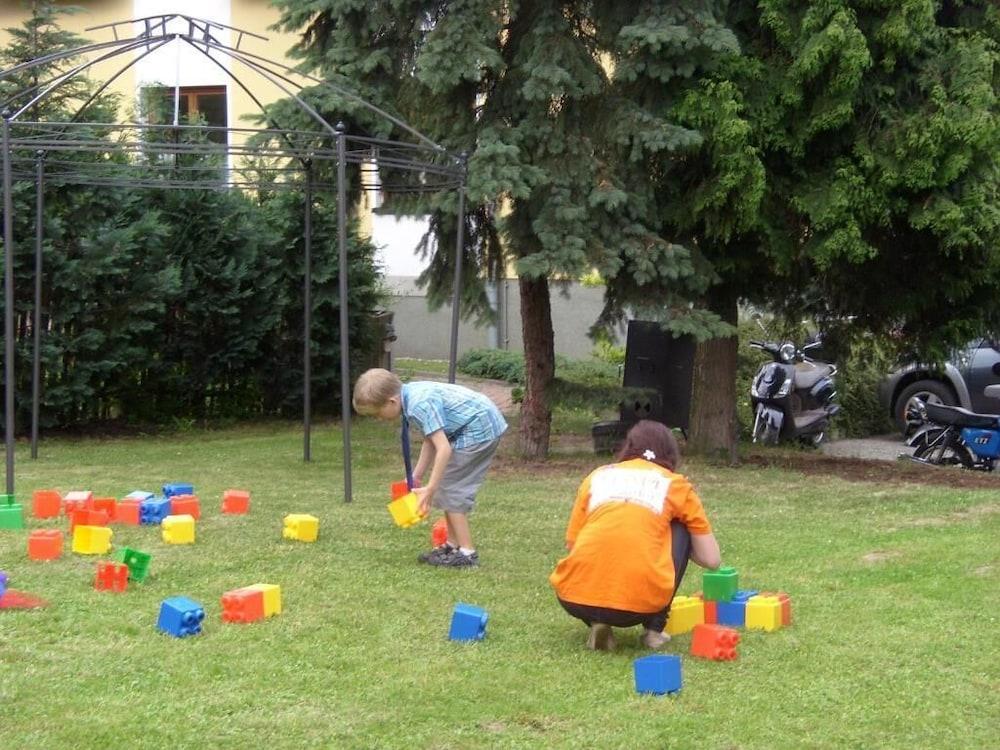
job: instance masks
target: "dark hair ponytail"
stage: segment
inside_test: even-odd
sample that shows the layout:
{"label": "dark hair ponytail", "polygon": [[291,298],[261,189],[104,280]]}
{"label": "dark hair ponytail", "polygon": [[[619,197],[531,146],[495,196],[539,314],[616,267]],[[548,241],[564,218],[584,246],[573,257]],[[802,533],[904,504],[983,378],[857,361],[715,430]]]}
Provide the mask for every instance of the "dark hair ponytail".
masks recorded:
{"label": "dark hair ponytail", "polygon": [[662,423],[650,420],[640,420],[628,431],[624,443],[617,456],[617,461],[622,461],[639,458],[645,458],[644,453],[651,450],[655,456],[651,462],[673,471],[680,465],[680,450],[676,439],[671,430]]}

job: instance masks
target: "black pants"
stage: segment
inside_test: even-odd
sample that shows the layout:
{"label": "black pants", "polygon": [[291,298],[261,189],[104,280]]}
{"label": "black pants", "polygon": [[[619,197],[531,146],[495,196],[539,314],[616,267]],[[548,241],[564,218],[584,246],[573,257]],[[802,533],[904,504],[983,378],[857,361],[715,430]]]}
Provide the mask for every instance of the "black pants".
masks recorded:
{"label": "black pants", "polygon": [[[661,611],[650,613],[643,613],[578,604],[559,599],[560,604],[572,616],[583,621],[588,627],[593,623],[607,624],[615,627],[630,627],[641,624],[647,629],[661,632],[665,627],[674,593]],[[678,588],[685,573],[691,550],[691,536],[685,524],[675,520],[671,522],[672,556],[674,571],[674,589]]]}

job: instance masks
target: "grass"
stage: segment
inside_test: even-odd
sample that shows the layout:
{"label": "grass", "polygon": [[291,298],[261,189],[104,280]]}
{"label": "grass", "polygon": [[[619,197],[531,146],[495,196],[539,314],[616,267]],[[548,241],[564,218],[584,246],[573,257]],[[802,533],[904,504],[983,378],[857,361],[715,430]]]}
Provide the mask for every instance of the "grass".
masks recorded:
{"label": "grass", "polygon": [[[700,748],[983,747],[994,745],[1000,720],[997,632],[1000,508],[993,493],[928,487],[850,483],[771,469],[727,468],[695,463],[685,467],[704,498],[728,563],[739,568],[743,587],[784,589],[793,597],[795,625],[773,634],[745,632],[737,662],[716,665],[684,656],[684,689],[674,698],[640,697],[632,689],[632,660],[640,655],[636,632],[620,634],[618,652],[598,655],[584,650],[585,629],[558,608],[546,579],[562,550],[562,535],[577,481],[596,463],[594,456],[562,456],[550,465],[527,465],[502,455],[483,490],[473,524],[484,565],[478,571],[429,569],[414,560],[428,542],[428,526],[403,531],[392,526],[385,505],[388,485],[400,472],[393,428],[366,420],[354,424],[354,503],[342,503],[340,431],[328,424],[315,430],[312,464],[301,462],[301,432],[287,423],[141,439],[44,441],[37,463],[18,451],[17,494],[26,499],[35,488],[84,489],[118,496],[171,481],[193,481],[204,505],[196,546],[168,547],[153,527],[116,527],[114,541],[154,553],[151,578],[119,595],[92,590],[94,559],[68,554],[51,564],[26,561],[26,531],[0,531],[0,563],[14,587],[49,599],[46,610],[0,612],[0,690],[4,748],[255,746],[274,748],[465,748],[696,747]],[[244,626],[221,624],[219,598],[224,590],[256,582],[281,584],[285,613],[265,622]],[[153,629],[160,600],[182,593],[206,605],[204,634],[179,641]],[[491,613],[486,640],[458,645],[445,638],[452,608],[458,600],[481,605]],[[321,518],[320,540],[312,545],[281,540],[281,519],[288,512],[312,512]],[[246,518],[219,515],[220,493],[232,485],[253,491],[252,509]],[[692,568],[681,593],[699,589],[700,573]],[[690,636],[680,636],[667,648],[685,654]],[[29,519],[30,529],[54,525]]]}

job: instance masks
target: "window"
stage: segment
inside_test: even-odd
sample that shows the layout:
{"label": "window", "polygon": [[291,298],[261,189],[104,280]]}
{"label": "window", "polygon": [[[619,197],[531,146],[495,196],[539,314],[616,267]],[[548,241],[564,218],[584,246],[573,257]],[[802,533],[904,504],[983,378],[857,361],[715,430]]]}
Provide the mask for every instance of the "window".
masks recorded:
{"label": "window", "polygon": [[[180,123],[198,122],[213,127],[228,127],[227,108],[227,92],[225,86],[180,86],[177,103]],[[170,87],[147,87],[143,92],[143,104],[147,121],[151,123],[171,123],[173,119],[175,88]],[[226,144],[226,133],[222,131],[208,131],[208,140],[222,144]]]}

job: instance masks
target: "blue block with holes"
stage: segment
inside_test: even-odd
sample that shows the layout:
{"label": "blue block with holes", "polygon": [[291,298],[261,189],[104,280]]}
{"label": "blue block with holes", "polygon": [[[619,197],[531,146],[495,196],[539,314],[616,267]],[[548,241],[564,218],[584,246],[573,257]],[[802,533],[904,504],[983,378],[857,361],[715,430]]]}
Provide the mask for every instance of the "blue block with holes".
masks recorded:
{"label": "blue block with holes", "polygon": [[176,637],[185,637],[200,634],[205,614],[203,607],[198,603],[186,597],[172,597],[162,601],[157,623],[157,627],[162,631]]}
{"label": "blue block with holes", "polygon": [[162,489],[163,495],[168,498],[178,495],[194,495],[194,485],[187,483],[169,483],[163,485]]}
{"label": "blue block with holes", "polygon": [[488,613],[483,609],[473,605],[458,603],[454,609],[449,634],[449,640],[470,641],[478,641],[484,639],[486,626],[488,619]]}
{"label": "blue block with holes", "polygon": [[151,525],[160,524],[167,516],[171,514],[171,502],[169,498],[159,497],[140,502],[140,523],[144,525]]}
{"label": "blue block with holes", "polygon": [[635,659],[634,664],[634,671],[636,691],[641,694],[663,695],[678,692],[682,686],[681,659],[679,655],[655,654]]}

